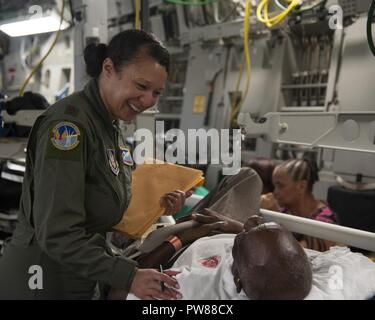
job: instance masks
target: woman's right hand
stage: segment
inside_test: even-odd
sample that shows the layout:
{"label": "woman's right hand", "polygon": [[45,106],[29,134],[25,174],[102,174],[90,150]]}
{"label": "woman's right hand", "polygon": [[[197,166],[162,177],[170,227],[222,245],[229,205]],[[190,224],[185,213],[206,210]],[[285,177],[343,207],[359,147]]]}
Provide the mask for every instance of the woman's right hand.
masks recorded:
{"label": "woman's right hand", "polygon": [[[156,299],[167,300],[174,300],[181,299],[182,295],[176,290],[180,288],[176,279],[172,277],[180,272],[169,270],[167,270],[162,273],[154,269],[138,269],[135,275],[130,289],[130,293],[132,293],[140,299],[143,300],[152,300]],[[165,282],[164,291],[162,289],[161,282]]]}

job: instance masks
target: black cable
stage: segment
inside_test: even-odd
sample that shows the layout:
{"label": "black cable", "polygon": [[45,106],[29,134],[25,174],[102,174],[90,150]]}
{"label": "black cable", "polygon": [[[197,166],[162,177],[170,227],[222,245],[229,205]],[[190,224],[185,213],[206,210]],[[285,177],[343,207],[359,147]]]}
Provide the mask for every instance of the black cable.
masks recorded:
{"label": "black cable", "polygon": [[189,16],[187,10],[187,6],[183,6],[184,21],[187,28],[190,28]]}
{"label": "black cable", "polygon": [[370,6],[368,14],[367,23],[367,38],[369,47],[373,55],[375,56],[375,48],[372,35],[372,23],[375,7],[375,0],[373,0]]}
{"label": "black cable", "polygon": [[69,0],[69,4],[70,10],[72,21],[72,26],[76,25],[75,24],[75,20],[74,22],[75,19],[75,16],[72,3],[72,0]]}
{"label": "black cable", "polygon": [[203,5],[202,7],[203,17],[205,25],[209,25],[210,23],[208,17],[208,13],[206,5]]}
{"label": "black cable", "polygon": [[148,32],[150,32],[150,17],[149,4],[149,0],[141,0],[141,22],[142,30]]}
{"label": "black cable", "polygon": [[213,96],[215,88],[215,84],[216,80],[219,75],[223,70],[224,69],[221,69],[217,71],[212,79],[209,84],[209,93],[207,105],[207,109],[206,114],[204,120],[204,125],[206,126],[209,124],[211,113]]}

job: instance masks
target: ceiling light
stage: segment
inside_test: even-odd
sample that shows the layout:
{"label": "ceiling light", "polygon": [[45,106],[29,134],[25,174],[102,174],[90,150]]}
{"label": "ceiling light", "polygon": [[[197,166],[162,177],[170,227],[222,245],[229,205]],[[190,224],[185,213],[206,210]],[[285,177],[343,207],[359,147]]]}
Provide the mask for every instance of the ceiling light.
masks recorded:
{"label": "ceiling light", "polygon": [[[18,19],[18,21],[8,22],[0,25],[0,30],[12,37],[24,36],[29,35],[51,32],[57,31],[59,29],[61,17],[54,11],[47,16],[40,17],[36,18],[30,18]],[[63,20],[60,29],[63,30],[67,29],[69,27],[69,23]]]}

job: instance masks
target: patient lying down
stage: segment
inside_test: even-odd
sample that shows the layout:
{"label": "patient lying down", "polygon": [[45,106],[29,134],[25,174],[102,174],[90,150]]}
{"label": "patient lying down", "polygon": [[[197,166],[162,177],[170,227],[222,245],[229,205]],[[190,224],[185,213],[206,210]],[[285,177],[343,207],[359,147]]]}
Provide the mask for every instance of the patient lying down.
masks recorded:
{"label": "patient lying down", "polygon": [[[269,299],[369,299],[375,295],[375,265],[371,260],[359,253],[354,253],[345,247],[333,247],[325,252],[319,252],[307,249],[302,249],[291,234],[276,223],[264,223],[261,218],[254,216],[245,223],[242,231],[236,235],[227,233],[207,237],[203,236],[182,253],[173,265],[172,269],[180,272],[176,277],[180,285],[183,298],[188,300]],[[155,253],[168,253],[168,247],[166,241],[151,254],[154,259],[142,260],[147,262],[162,263],[161,257],[165,261],[167,256],[158,254],[155,260]],[[203,232],[208,233],[207,225],[202,225],[188,232],[179,234],[186,241],[187,237],[195,238],[203,226],[207,229]],[[127,299],[138,299],[130,294]]]}
{"label": "patient lying down", "polygon": [[[230,274],[231,287],[235,288],[231,298],[226,295],[212,298],[226,299],[234,298],[236,292],[244,294],[251,299],[304,299],[310,291],[312,282],[312,273],[309,261],[304,251],[292,234],[276,223],[265,223],[260,216],[252,216],[245,224],[243,230],[233,239],[234,235],[223,235],[206,238],[199,239],[199,252],[194,252],[194,244],[178,258],[174,266],[179,268],[182,273],[176,276],[179,282],[190,273],[197,273],[199,280],[195,285],[190,281],[186,285],[190,287],[195,286],[196,291],[211,293],[216,289],[207,288],[211,278],[213,286],[222,285],[224,281],[228,281],[228,270]],[[224,252],[218,252],[223,244],[219,237],[229,240],[224,246]],[[216,272],[220,264],[225,267],[219,269],[226,270],[226,276]],[[192,299],[197,295],[190,295],[183,298]],[[193,255],[193,259],[189,259],[189,253]],[[223,287],[215,290],[228,290]],[[212,252],[220,253],[212,256]],[[196,261],[196,264],[191,264],[192,260]],[[226,250],[232,245],[232,250]],[[207,299],[211,299],[210,295],[205,297]],[[195,259],[194,254],[200,256]],[[182,290],[186,294],[188,290]],[[204,245],[207,240],[207,246]]]}

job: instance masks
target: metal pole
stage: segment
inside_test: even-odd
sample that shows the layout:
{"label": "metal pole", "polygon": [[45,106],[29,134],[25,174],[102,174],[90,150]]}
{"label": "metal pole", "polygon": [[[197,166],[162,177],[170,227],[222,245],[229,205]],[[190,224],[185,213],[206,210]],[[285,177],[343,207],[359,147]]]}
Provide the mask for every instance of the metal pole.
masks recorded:
{"label": "metal pole", "polygon": [[[346,245],[364,249],[375,252],[375,233],[365,231],[319,221],[300,217],[268,210],[260,209],[260,214],[264,217],[266,221],[274,221],[284,226],[289,231],[303,234],[319,238],[338,242]],[[203,196],[193,195],[186,199],[186,205],[193,206],[203,199]]]}
{"label": "metal pole", "polygon": [[368,250],[375,252],[375,233],[355,229],[310,219],[272,211],[261,209],[260,210],[261,215],[268,221],[274,221],[281,224],[290,231],[299,233],[314,237],[338,242],[343,244]]}
{"label": "metal pole", "polygon": [[148,32],[150,31],[150,27],[149,10],[149,0],[141,0],[141,20],[142,30]]}

